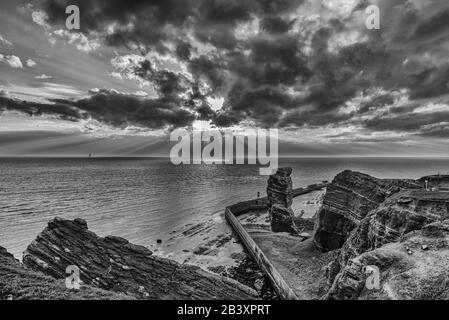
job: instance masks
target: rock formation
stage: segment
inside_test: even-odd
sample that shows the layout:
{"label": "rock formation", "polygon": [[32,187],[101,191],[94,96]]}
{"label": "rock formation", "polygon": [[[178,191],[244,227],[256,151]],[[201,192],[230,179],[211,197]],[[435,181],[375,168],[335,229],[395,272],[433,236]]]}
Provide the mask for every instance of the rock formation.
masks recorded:
{"label": "rock formation", "polygon": [[294,214],[291,208],[287,208],[277,204],[271,207],[270,215],[271,219],[271,227],[273,232],[284,232],[295,233],[294,222],[293,218]]}
{"label": "rock formation", "polygon": [[[325,298],[330,299],[372,299],[413,300],[449,300],[449,283],[448,279],[449,269],[449,219],[442,222],[438,222],[425,225],[422,229],[408,233],[398,242],[393,242],[376,249],[367,251],[347,261],[342,270],[338,274]],[[368,275],[366,271],[371,266],[379,267],[379,287],[369,290],[366,286]]]}
{"label": "rock formation", "polygon": [[41,273],[26,269],[23,265],[10,254],[4,248],[0,247],[0,300],[12,299],[13,300],[128,300],[133,299],[133,297],[103,290],[89,286],[83,286],[80,290],[76,291],[67,289],[63,280],[57,280]]}
{"label": "rock formation", "polygon": [[279,168],[275,174],[270,176],[268,180],[267,194],[268,202],[268,210],[270,217],[272,230],[275,232],[285,232],[294,233],[296,232],[294,222],[294,215],[291,207],[293,199],[292,184],[291,176],[292,170],[291,168]]}
{"label": "rock formation", "polygon": [[279,168],[275,174],[270,176],[268,180],[267,194],[268,196],[268,209],[271,209],[272,206],[276,204],[287,208],[291,207],[293,199],[292,182],[291,176],[292,172],[292,168]]}
{"label": "rock formation", "polygon": [[410,188],[421,188],[420,184],[411,180],[396,180],[378,179],[365,174],[354,172],[347,170],[337,175],[329,186],[323,199],[323,204],[318,214],[318,228],[315,234],[315,243],[317,247],[324,251],[328,251],[338,249],[344,244],[350,233],[367,215],[370,211],[376,208],[389,196],[405,187]]}
{"label": "rock formation", "polygon": [[47,227],[27,249],[24,254],[23,261],[25,265],[32,269],[52,276],[58,279],[62,279],[66,277],[65,271],[67,266],[74,265],[80,269],[80,277],[83,283],[107,290],[126,294],[141,299],[185,299],[192,300],[219,299],[257,299],[257,292],[235,281],[209,273],[198,267],[180,264],[170,260],[154,256],[150,250],[142,246],[131,244],[125,239],[109,236],[102,239],[89,230],[85,221],[78,219],[74,221],[63,220],[57,218],[50,222]]}
{"label": "rock formation", "polygon": [[[326,269],[329,288],[323,298],[330,299],[447,299],[449,295],[449,284],[446,280],[449,270],[447,262],[449,258],[449,192],[430,192],[425,190],[422,183],[410,180],[381,180],[357,173],[346,171],[336,177],[325,197],[326,202],[321,211],[319,232],[331,230],[326,236],[342,243],[337,257]],[[374,267],[379,269],[379,287],[373,289],[366,286],[369,273]],[[322,243],[323,235],[316,235],[315,242],[319,247],[329,249],[329,241]],[[336,230],[342,230],[344,225],[348,226],[353,222],[353,228],[337,234]]]}

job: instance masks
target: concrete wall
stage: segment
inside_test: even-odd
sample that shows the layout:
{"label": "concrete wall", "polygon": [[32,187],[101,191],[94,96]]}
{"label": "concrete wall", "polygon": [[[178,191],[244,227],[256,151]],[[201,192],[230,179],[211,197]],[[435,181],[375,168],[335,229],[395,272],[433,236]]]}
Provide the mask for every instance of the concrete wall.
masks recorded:
{"label": "concrete wall", "polygon": [[[237,218],[239,216],[252,211],[262,210],[267,208],[268,199],[266,197],[258,199],[241,202],[226,208],[225,213],[226,220],[238,237],[247,251],[253,258],[262,270],[269,278],[279,296],[283,299],[290,300],[297,300],[299,299],[295,293],[284,279],[277,269],[272,264],[260,248],[245,229]],[[299,188],[293,190],[293,198],[325,187],[328,185],[323,183],[318,185],[307,187],[309,188]]]}
{"label": "concrete wall", "polygon": [[[294,292],[276,269],[244,228],[236,217],[229,208],[226,208],[225,215],[227,221],[238,236],[243,245],[262,270],[269,278],[279,296],[288,300],[298,300],[298,298]],[[249,206],[244,206],[247,211],[252,207]]]}

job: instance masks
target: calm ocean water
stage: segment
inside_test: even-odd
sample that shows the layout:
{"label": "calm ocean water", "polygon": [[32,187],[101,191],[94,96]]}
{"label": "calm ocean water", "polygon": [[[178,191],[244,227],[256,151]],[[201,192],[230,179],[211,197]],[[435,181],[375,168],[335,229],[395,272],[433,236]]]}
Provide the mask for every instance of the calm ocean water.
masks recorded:
{"label": "calm ocean water", "polygon": [[[133,242],[159,250],[169,256],[175,256],[193,249],[201,242],[209,241],[213,236],[227,231],[223,216],[224,208],[230,204],[255,197],[258,191],[264,196],[267,177],[259,176],[257,166],[241,165],[207,165],[173,166],[169,161],[160,159],[0,159],[0,245],[5,247],[19,258],[26,247],[53,217],[80,218],[87,220],[90,229],[102,236],[110,234],[123,237]],[[438,172],[449,173],[449,159],[395,158],[347,158],[327,159],[283,159],[280,165],[294,167],[293,180],[296,187],[308,185],[324,180],[331,180],[339,172],[345,169],[357,170],[383,178],[415,178]],[[155,248],[157,239],[164,240],[160,248]]]}

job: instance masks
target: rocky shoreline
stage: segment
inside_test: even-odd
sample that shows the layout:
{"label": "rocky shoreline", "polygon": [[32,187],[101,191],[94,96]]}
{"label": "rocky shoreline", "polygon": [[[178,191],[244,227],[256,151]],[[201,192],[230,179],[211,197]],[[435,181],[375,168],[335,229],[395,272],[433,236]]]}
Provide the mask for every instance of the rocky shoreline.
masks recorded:
{"label": "rocky shoreline", "polygon": [[[227,265],[208,267],[209,273],[196,266],[183,264],[167,259],[155,256],[147,248],[131,244],[126,239],[110,236],[102,239],[88,230],[86,221],[79,219],[72,221],[55,218],[27,249],[24,253],[22,262],[16,259],[4,248],[0,247],[0,299],[33,299],[44,300],[49,299],[92,300],[167,299],[261,299],[269,300],[278,298],[268,279],[264,276],[257,265],[245,252],[233,253],[231,257],[237,263],[231,266]],[[79,266],[82,284],[80,290],[68,290],[63,280],[68,276],[64,269],[71,264]],[[23,294],[25,287],[29,288],[30,293]]]}
{"label": "rocky shoreline", "polygon": [[[249,213],[245,218],[244,226],[254,230],[261,230],[265,241],[276,245],[294,258],[283,265],[296,275],[294,280],[308,299],[449,299],[449,285],[447,278],[449,271],[449,177],[434,176],[417,179],[378,179],[365,174],[347,170],[337,175],[327,188],[317,216],[305,218],[292,210],[290,170],[283,169],[277,177],[270,177],[268,211]],[[230,258],[237,262],[233,265],[212,265],[204,269],[157,256],[148,248],[132,244],[125,239],[112,236],[101,238],[89,230],[86,221],[79,219],[73,220],[53,219],[24,252],[22,264],[0,246],[0,299],[180,299],[195,300],[218,299],[279,299],[271,283],[258,266],[245,252],[233,252]],[[80,291],[69,290],[65,287],[66,269],[70,264],[79,267],[82,284]],[[200,256],[211,252],[232,240],[227,234],[206,243],[193,253]],[[375,270],[378,282],[374,288],[366,285]],[[286,243],[283,238],[275,235],[288,234]]]}
{"label": "rocky shoreline", "polygon": [[78,219],[71,221],[56,218],[49,223],[47,227],[28,247],[23,256],[23,264],[30,269],[39,272],[52,276],[57,279],[63,279],[67,277],[66,270],[67,265],[76,265],[79,269],[82,282],[105,290],[121,293],[140,299],[169,299],[176,300],[180,299],[193,300],[216,299],[254,299],[258,297],[255,291],[233,280],[210,273],[196,266],[181,264],[171,260],[155,256],[147,247],[135,245],[122,238],[110,236],[102,238],[88,230],[87,224],[84,220]]}

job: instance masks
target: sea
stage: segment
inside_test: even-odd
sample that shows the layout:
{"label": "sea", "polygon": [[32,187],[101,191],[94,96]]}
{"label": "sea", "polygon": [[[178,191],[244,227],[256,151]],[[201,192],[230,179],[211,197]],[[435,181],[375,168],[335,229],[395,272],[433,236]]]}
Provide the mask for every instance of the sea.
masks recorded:
{"label": "sea", "polygon": [[[168,159],[154,158],[73,158],[69,159],[61,158],[5,158],[0,160],[0,244],[19,259],[26,248],[46,226],[49,221],[56,217],[68,219],[82,218],[86,220],[90,230],[101,236],[113,235],[125,238],[134,243],[145,246],[157,254],[180,261],[206,265],[226,261],[230,252],[212,249],[223,239],[232,235],[224,219],[224,208],[234,203],[266,195],[267,176],[259,176],[259,167],[255,165],[187,165],[175,166]],[[331,181],[335,175],[346,169],[363,172],[381,178],[417,178],[431,174],[449,172],[449,158],[284,158],[280,159],[280,166],[288,166],[293,168],[292,178],[294,187],[301,187],[327,180]],[[294,211],[309,207],[316,211],[319,207],[319,193],[303,199],[295,200]]]}

